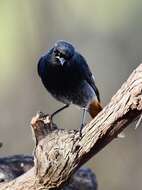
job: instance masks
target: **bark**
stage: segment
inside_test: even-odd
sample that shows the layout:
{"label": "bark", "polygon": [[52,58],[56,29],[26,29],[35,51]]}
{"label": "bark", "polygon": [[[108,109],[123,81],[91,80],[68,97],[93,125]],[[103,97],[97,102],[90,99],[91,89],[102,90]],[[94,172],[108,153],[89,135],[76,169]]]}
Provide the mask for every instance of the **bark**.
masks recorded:
{"label": "bark", "polygon": [[38,113],[36,117],[33,118],[31,123],[35,140],[36,146],[34,152],[34,167],[29,171],[23,175],[10,182],[1,184],[0,187],[1,190],[10,189],[18,190],[22,189],[26,190],[30,189],[31,190],[38,189],[36,190],[47,189],[61,189],[67,183],[68,183],[72,176],[77,170],[82,165],[103,148],[112,140],[117,137],[117,135],[135,119],[142,113],[142,63],[131,75],[118,91],[107,106],[88,124],[83,128],[81,137],[79,136],[79,132],[75,130],[70,130],[70,131],[58,129],[56,125],[50,120],[50,116],[42,113]]}

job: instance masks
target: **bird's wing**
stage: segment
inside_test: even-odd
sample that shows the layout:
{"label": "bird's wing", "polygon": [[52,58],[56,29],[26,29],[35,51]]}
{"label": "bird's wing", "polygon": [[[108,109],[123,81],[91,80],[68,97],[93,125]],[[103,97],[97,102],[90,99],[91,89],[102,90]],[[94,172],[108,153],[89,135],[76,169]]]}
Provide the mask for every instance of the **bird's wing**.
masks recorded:
{"label": "bird's wing", "polygon": [[38,61],[37,68],[38,74],[40,77],[44,75],[46,70],[46,66],[48,63],[50,59],[51,55],[53,51],[53,48],[51,49],[47,52],[47,54],[41,56],[39,60]]}
{"label": "bird's wing", "polygon": [[38,74],[41,78],[41,74],[42,75],[44,70],[43,57],[41,57],[38,62],[37,68]]}
{"label": "bird's wing", "polygon": [[91,71],[87,63],[86,62],[86,61],[83,56],[78,53],[77,54],[77,58],[78,62],[77,60],[78,64],[78,69],[80,70],[80,74],[84,77],[82,78],[85,78],[88,83],[93,89],[95,92],[99,102],[100,102],[100,95],[98,89],[95,84],[95,78],[91,72]]}

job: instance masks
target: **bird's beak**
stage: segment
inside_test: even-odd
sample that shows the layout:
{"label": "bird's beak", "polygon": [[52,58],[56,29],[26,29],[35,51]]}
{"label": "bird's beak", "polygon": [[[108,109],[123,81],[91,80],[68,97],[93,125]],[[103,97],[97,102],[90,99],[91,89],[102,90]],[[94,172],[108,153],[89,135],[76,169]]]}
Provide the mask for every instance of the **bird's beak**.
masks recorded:
{"label": "bird's beak", "polygon": [[65,59],[61,57],[57,56],[56,58],[57,58],[62,66],[64,65],[65,61]]}

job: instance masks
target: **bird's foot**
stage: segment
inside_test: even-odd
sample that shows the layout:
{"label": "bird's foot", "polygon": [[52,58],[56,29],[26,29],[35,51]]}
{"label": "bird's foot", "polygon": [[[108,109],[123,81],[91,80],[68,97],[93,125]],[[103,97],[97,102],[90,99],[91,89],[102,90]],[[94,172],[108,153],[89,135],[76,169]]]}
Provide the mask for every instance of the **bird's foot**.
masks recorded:
{"label": "bird's foot", "polygon": [[82,130],[85,125],[82,123],[80,127],[79,134],[80,139],[82,136]]}
{"label": "bird's foot", "polygon": [[50,116],[50,120],[53,121],[54,114],[51,114]]}

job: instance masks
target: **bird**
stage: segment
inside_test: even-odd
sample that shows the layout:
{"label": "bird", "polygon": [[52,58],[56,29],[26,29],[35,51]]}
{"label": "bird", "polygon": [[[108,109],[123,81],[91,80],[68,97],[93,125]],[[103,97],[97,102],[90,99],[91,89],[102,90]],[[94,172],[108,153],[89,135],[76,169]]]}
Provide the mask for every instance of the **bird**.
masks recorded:
{"label": "bird", "polygon": [[102,109],[100,101],[100,94],[95,82],[95,78],[90,69],[85,59],[76,49],[72,44],[66,41],[60,40],[54,44],[52,48],[50,48],[48,52],[40,57],[38,61],[37,71],[40,78],[44,86],[51,95],[57,100],[63,103],[65,105],[50,115],[52,119],[55,115],[71,105],[72,104],[79,106],[83,110],[82,114],[82,118],[80,132],[84,126],[85,119],[87,111],[93,119]]}

